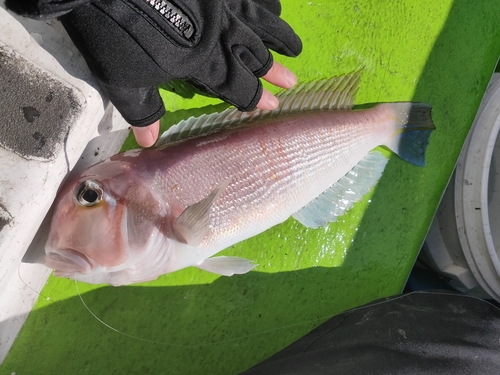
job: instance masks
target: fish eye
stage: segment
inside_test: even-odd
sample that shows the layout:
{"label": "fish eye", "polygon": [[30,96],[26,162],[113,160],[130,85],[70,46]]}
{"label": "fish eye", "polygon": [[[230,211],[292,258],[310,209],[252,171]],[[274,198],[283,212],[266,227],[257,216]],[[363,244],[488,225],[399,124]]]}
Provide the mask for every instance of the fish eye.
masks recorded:
{"label": "fish eye", "polygon": [[85,207],[91,207],[96,205],[102,201],[103,195],[103,190],[101,186],[97,181],[93,180],[85,180],[80,183],[77,187],[75,191],[75,200],[78,205]]}

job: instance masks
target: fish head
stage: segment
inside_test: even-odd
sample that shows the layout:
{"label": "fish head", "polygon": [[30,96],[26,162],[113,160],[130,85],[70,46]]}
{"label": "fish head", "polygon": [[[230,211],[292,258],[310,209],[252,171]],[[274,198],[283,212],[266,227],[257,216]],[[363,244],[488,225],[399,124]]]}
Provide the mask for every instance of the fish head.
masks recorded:
{"label": "fish head", "polygon": [[92,167],[76,178],[64,184],[57,195],[48,238],[45,250],[45,266],[54,269],[55,276],[72,278],[91,283],[106,283],[114,285],[122,285],[155,279],[162,273],[159,269],[169,255],[168,239],[162,234],[160,222],[165,216],[165,209],[141,178],[125,160],[108,160]]}

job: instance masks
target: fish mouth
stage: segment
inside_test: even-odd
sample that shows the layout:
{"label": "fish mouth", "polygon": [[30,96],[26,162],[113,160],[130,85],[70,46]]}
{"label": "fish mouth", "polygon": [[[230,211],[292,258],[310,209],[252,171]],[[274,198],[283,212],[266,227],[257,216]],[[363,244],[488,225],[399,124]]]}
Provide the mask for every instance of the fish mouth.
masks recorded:
{"label": "fish mouth", "polygon": [[54,269],[54,275],[60,277],[65,277],[77,273],[84,274],[88,274],[93,268],[89,259],[83,254],[71,249],[56,249],[58,250],[53,250],[46,253],[44,266]]}

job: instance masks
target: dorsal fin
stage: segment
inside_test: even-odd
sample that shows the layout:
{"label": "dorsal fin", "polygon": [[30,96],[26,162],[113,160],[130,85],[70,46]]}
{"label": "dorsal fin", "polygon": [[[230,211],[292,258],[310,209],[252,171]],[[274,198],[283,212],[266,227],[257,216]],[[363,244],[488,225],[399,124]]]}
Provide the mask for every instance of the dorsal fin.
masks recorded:
{"label": "dorsal fin", "polygon": [[349,172],[332,186],[315,199],[294,214],[292,216],[305,226],[313,228],[324,226],[330,222],[336,221],[338,217],[343,215],[352,207],[354,203],[362,199],[377,182],[380,178],[387,163],[388,159],[379,151],[373,151],[368,154]]}
{"label": "dorsal fin", "polygon": [[159,147],[196,137],[211,134],[222,130],[237,128],[240,124],[247,123],[260,119],[281,114],[314,110],[351,109],[354,104],[354,98],[358,88],[361,71],[354,73],[322,80],[299,84],[292,89],[282,90],[276,95],[280,102],[279,106],[274,110],[262,110],[258,109],[252,112],[241,112],[234,108],[230,108],[222,112],[204,115],[183,120],[163,133],[155,145]]}

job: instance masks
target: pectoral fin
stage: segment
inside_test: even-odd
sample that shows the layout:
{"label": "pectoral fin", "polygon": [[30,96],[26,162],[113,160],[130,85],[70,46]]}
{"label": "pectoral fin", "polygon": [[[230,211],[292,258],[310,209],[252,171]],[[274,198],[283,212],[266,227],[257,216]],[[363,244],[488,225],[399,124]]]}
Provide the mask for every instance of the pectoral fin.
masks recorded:
{"label": "pectoral fin", "polygon": [[194,247],[198,246],[206,236],[209,230],[209,226],[210,222],[209,217],[211,207],[213,203],[227,187],[232,179],[228,179],[222,183],[210,193],[207,197],[196,203],[186,208],[173,224],[172,229],[176,240]]}
{"label": "pectoral fin", "polygon": [[234,274],[243,274],[258,266],[251,261],[247,259],[236,257],[232,257],[220,256],[218,257],[208,258],[200,264],[197,267],[206,271],[226,276],[231,276]]}

